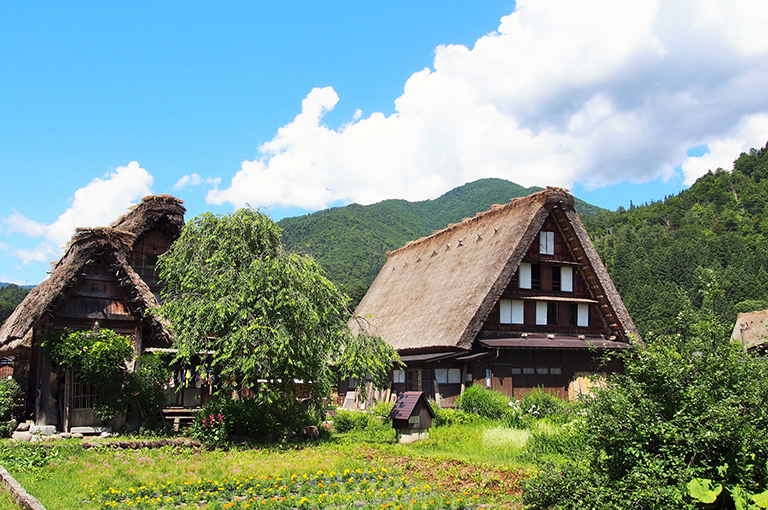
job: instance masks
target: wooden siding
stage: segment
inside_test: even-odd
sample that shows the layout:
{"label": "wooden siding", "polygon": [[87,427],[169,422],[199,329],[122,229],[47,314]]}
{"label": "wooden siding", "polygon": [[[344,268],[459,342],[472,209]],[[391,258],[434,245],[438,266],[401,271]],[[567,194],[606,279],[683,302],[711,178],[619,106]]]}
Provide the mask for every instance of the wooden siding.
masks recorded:
{"label": "wooden siding", "polygon": [[130,299],[126,292],[117,284],[115,275],[111,274],[109,267],[102,258],[87,266],[85,273],[72,290],[59,300],[56,306],[57,317],[65,317],[91,319],[106,318],[113,316],[124,316],[129,319],[131,315],[129,305]]}
{"label": "wooden siding", "polygon": [[[600,306],[591,293],[577,264],[565,241],[551,213],[543,224],[542,231],[554,231],[555,246],[554,255],[539,254],[540,237],[536,235],[523,261],[532,265],[533,284],[531,289],[519,288],[519,267],[514,273],[499,299],[524,300],[524,324],[500,324],[500,303],[496,303],[481,327],[481,332],[518,332],[566,334],[571,335],[610,335],[611,331],[603,323],[600,312]],[[548,325],[536,325],[536,297],[554,300],[549,302]],[[559,289],[561,279],[557,276],[561,267],[572,267],[572,275],[573,291],[563,291]],[[578,302],[589,302],[589,327],[580,327],[576,325],[577,309]]]}
{"label": "wooden siding", "polygon": [[149,286],[153,293],[158,294],[162,288],[157,274],[156,267],[158,256],[165,253],[171,245],[165,235],[159,231],[150,231],[135,243],[132,251],[129,256],[129,262],[132,267],[137,273]]}
{"label": "wooden siding", "polygon": [[615,360],[604,366],[588,351],[569,350],[519,349],[500,349],[497,356],[491,360],[482,360],[468,363],[467,372],[473,375],[473,383],[486,387],[486,369],[491,369],[491,389],[498,390],[511,397],[520,398],[535,388],[541,388],[548,392],[561,398],[573,398],[569,393],[569,386],[573,388],[573,382],[584,374],[617,372],[622,370],[621,362]]}

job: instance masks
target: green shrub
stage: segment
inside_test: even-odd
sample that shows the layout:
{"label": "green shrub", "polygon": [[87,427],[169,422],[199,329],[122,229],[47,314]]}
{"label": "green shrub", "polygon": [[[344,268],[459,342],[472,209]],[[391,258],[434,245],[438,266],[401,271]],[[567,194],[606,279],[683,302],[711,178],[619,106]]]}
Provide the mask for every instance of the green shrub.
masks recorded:
{"label": "green shrub", "polygon": [[21,387],[15,379],[11,378],[0,380],[0,421],[8,421],[14,418],[14,414],[16,410],[16,400],[21,392]]}
{"label": "green shrub", "polygon": [[17,381],[11,377],[0,381],[0,438],[6,437],[10,437],[18,424],[15,414],[16,408],[16,398],[20,395],[21,389]]}
{"label": "green shrub", "polygon": [[301,413],[285,413],[285,409],[281,406],[258,399],[244,399],[235,401],[230,399],[218,399],[203,407],[196,415],[189,433],[197,440],[209,446],[216,447],[224,446],[227,442],[235,438],[242,439],[263,440],[272,435],[299,431],[302,426],[314,424],[314,418],[308,410]]}
{"label": "green shrub", "polygon": [[531,435],[528,444],[528,451],[535,455],[557,455],[572,458],[580,455],[583,450],[586,446],[583,434],[578,423],[568,424],[563,425],[546,418],[538,421],[530,427]]}
{"label": "green shrub", "polygon": [[435,413],[435,418],[432,422],[433,426],[458,425],[468,424],[473,422],[477,419],[477,415],[468,413],[454,408],[442,408],[436,402],[431,402],[432,408]]}
{"label": "green shrub", "polygon": [[462,395],[456,400],[455,407],[463,411],[476,414],[480,416],[492,419],[500,419],[508,412],[510,399],[503,394],[497,391],[487,389],[479,385],[473,385],[466,389]]}
{"label": "green shrub", "polygon": [[543,418],[556,413],[568,404],[557,397],[552,395],[541,388],[536,387],[524,395],[521,401],[521,408],[528,414],[536,418]]}
{"label": "green shrub", "polygon": [[[712,311],[698,312],[689,310],[681,314],[680,335],[646,339],[647,343],[621,355],[625,364],[625,373],[612,375],[604,388],[598,388],[577,415],[582,423],[584,447],[572,453],[573,465],[554,474],[546,470],[524,483],[524,503],[535,508],[695,508],[686,483],[697,478],[728,488],[738,487],[751,494],[759,494],[768,487],[768,407],[765,403],[768,392],[768,364],[758,356],[742,351],[739,344],[730,340],[730,325],[721,323]],[[574,502],[590,494],[600,495],[604,503],[581,505]],[[716,502],[716,508],[734,508],[725,489]],[[704,305],[714,308],[713,297],[708,293]],[[556,451],[563,445],[550,445]],[[710,282],[710,293],[717,286]]]}
{"label": "green shrub", "polygon": [[334,428],[337,432],[342,433],[354,430],[364,430],[369,424],[370,418],[369,414],[362,411],[338,410],[333,420]]}
{"label": "green shrub", "polygon": [[388,420],[389,415],[394,407],[394,403],[384,402],[379,402],[368,411],[374,416],[377,416]]}
{"label": "green shrub", "polygon": [[62,448],[53,446],[27,443],[16,443],[12,441],[5,441],[0,444],[0,465],[10,470],[20,472],[30,472],[45,466],[50,462],[60,457],[60,452]]}
{"label": "green shrub", "polygon": [[157,410],[162,407],[165,401],[165,394],[163,390],[163,385],[168,379],[168,364],[157,354],[145,354],[138,358],[137,368],[126,376],[126,391],[139,410],[141,415],[150,421],[154,419]]}

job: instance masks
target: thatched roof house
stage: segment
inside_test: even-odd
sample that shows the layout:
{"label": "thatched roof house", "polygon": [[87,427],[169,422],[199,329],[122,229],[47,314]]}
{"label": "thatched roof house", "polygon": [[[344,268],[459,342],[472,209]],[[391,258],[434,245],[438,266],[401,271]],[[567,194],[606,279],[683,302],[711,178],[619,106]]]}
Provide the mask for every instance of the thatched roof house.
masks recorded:
{"label": "thatched roof house", "polygon": [[[588,351],[592,346],[603,348],[625,348],[637,330],[574,209],[574,199],[565,189],[549,188],[544,191],[500,205],[389,253],[385,265],[356,310],[356,320],[349,322],[355,330],[363,329],[380,336],[398,350],[405,361],[416,370],[427,371],[427,365],[465,369],[460,377],[454,373],[449,384],[441,367],[438,373],[394,374],[408,390],[432,391],[431,385],[463,387],[469,377],[490,382],[495,373],[510,371],[515,375],[546,375],[558,376],[593,370],[592,364],[584,362],[570,370],[566,356],[556,356],[554,351],[575,350]],[[557,377],[538,381],[567,389],[568,381],[554,381]],[[495,362],[478,361],[492,353]],[[535,377],[520,383],[536,385]],[[475,362],[475,368],[457,361]],[[546,363],[542,350],[550,350]],[[511,381],[501,382],[512,390]],[[501,350],[510,351],[504,356],[499,355]],[[534,363],[537,352],[540,359]]]}
{"label": "thatched roof house", "polygon": [[[184,208],[181,200],[167,195],[146,197],[110,227],[85,228],[77,229],[60,260],[54,264],[50,277],[33,289],[0,328],[0,355],[15,355],[14,375],[27,385],[27,408],[39,423],[63,423],[52,415],[62,414],[60,408],[49,408],[43,405],[55,392],[51,385],[51,366],[40,346],[43,336],[53,331],[107,328],[134,337],[137,354],[147,347],[168,347],[170,340],[169,330],[157,317],[146,311],[158,307],[160,286],[155,269],[156,260],[180,234],[184,223]],[[64,424],[77,425],[77,417],[66,411],[62,418]],[[70,379],[65,397],[71,402],[73,387]]]}
{"label": "thatched roof house", "polygon": [[[32,347],[32,337],[33,327],[47,316],[56,314],[58,302],[67,298],[70,290],[83,280],[83,275],[89,272],[89,266],[101,262],[105,264],[109,272],[119,276],[120,286],[126,295],[125,306],[119,308],[143,316],[144,309],[158,307],[157,303],[147,284],[141,279],[128,262],[126,258],[136,237],[132,234],[109,228],[77,229],[64,255],[55,265],[50,277],[34,288],[0,328],[0,355],[16,354]],[[164,327],[149,317],[146,317],[147,327],[166,342],[169,337]],[[116,305],[105,302],[98,316],[94,315],[90,320],[107,319],[118,309]]]}
{"label": "thatched roof house", "polygon": [[732,335],[732,339],[742,344],[748,350],[758,349],[763,351],[768,349],[768,310],[761,310],[752,312],[739,314],[735,323]]}

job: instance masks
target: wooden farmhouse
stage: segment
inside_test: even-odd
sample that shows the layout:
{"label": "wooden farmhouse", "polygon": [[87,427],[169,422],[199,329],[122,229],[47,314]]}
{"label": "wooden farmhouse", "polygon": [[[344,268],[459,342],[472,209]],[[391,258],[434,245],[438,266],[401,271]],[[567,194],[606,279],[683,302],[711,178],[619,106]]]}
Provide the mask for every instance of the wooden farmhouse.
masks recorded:
{"label": "wooden farmhouse", "polygon": [[768,310],[761,310],[752,312],[739,314],[736,321],[732,335],[732,339],[742,345],[745,350],[765,352],[768,351]]}
{"label": "wooden farmhouse", "polygon": [[[166,195],[147,197],[109,227],[78,229],[59,261],[54,264],[50,277],[33,289],[0,328],[0,356],[14,355],[14,375],[24,388],[27,415],[39,425],[54,425],[67,432],[71,427],[102,425],[93,413],[93,403],[99,396],[93,386],[79,383],[75,374],[55,369],[40,344],[46,334],[71,330],[91,330],[97,328],[107,328],[132,337],[137,355],[152,350],[164,351],[170,347],[170,335],[164,324],[147,311],[158,307],[161,286],[155,268],[156,260],[182,232],[185,209],[179,199]],[[177,397],[194,403],[189,395]],[[201,405],[199,396],[195,405]]]}
{"label": "wooden farmhouse", "polygon": [[449,407],[468,385],[480,385],[517,397],[538,386],[564,399],[589,391],[590,375],[621,370],[617,361],[602,366],[599,359],[606,350],[628,349],[632,338],[639,339],[637,330],[574,209],[574,199],[565,189],[549,188],[544,191],[511,201],[388,253],[387,261],[355,312],[351,327],[380,336],[398,351],[407,368],[392,371],[391,392],[421,391]]}

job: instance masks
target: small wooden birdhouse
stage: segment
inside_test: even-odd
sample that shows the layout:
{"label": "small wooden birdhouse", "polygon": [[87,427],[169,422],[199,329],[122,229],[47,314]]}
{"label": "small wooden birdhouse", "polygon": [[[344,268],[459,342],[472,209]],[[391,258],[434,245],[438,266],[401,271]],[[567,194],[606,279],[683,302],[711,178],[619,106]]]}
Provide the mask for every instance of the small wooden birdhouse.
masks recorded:
{"label": "small wooden birdhouse", "polygon": [[388,417],[392,420],[393,427],[398,431],[401,443],[407,443],[422,439],[429,437],[429,429],[435,414],[423,392],[413,391],[401,393]]}

